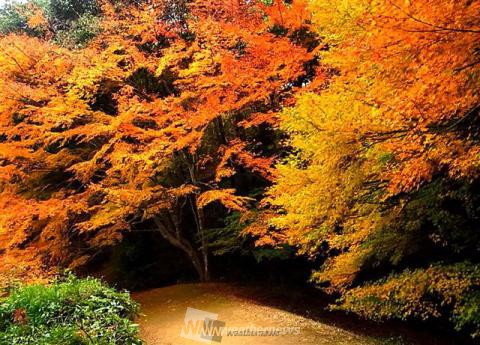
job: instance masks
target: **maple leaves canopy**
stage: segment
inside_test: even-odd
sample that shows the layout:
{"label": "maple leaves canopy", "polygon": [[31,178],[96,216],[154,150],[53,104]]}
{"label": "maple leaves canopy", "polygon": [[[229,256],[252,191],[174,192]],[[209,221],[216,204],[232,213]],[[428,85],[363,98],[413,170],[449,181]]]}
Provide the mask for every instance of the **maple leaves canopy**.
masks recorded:
{"label": "maple leaves canopy", "polygon": [[[290,244],[302,255],[322,262],[311,279],[326,291],[340,295],[337,307],[371,318],[434,318],[447,314],[459,329],[467,328],[478,336],[479,236],[479,65],[479,1],[430,0],[402,1],[339,0],[249,1],[166,0],[162,1],[101,1],[73,21],[54,20],[51,13],[38,6],[23,8],[21,25],[0,38],[0,203],[4,211],[0,219],[0,262],[2,269],[19,263],[79,267],[89,262],[99,251],[121,241],[126,231],[149,226],[189,257],[202,280],[208,278],[209,242],[208,227],[234,210],[249,219],[242,232],[273,250]],[[75,31],[80,20],[89,22],[87,33]]]}
{"label": "maple leaves canopy", "polygon": [[[276,114],[283,103],[291,99],[297,84],[306,73],[305,66],[315,58],[310,50],[285,35],[276,35],[270,31],[271,23],[265,20],[267,6],[250,1],[162,1],[127,5],[103,2],[101,33],[82,50],[62,48],[45,38],[30,37],[24,34],[11,34],[1,38],[0,49],[1,99],[0,116],[2,135],[1,152],[2,202],[4,209],[1,225],[2,246],[6,252],[2,260],[19,255],[27,256],[23,260],[42,260],[50,265],[60,263],[75,267],[86,263],[99,248],[112,245],[122,239],[122,233],[133,225],[164,214],[164,223],[179,217],[185,199],[198,204],[197,217],[202,217],[201,208],[217,200],[228,209],[243,210],[248,206],[247,198],[237,195],[231,181],[239,168],[246,169],[263,180],[273,178],[272,155],[261,148],[257,127],[267,128],[276,123]],[[32,17],[30,25],[39,26],[41,22]],[[24,247],[36,249],[27,252]]]}
{"label": "maple leaves canopy", "polygon": [[251,233],[259,235],[259,243],[275,244],[281,241],[297,246],[302,254],[325,260],[312,279],[327,291],[341,294],[338,307],[371,318],[434,318],[447,314],[459,329],[473,329],[472,334],[479,335],[477,302],[479,280],[478,251],[480,240],[478,236],[479,128],[479,47],[480,24],[478,16],[480,5],[479,1],[365,1],[309,1],[313,25],[324,38],[326,49],[318,51],[329,76],[328,85],[322,92],[312,92],[308,86],[298,94],[295,107],[285,107],[280,116],[280,127],[290,134],[289,144],[295,149],[291,157],[278,166],[278,177],[265,202],[273,209],[264,222],[278,230],[274,233],[253,227]]}

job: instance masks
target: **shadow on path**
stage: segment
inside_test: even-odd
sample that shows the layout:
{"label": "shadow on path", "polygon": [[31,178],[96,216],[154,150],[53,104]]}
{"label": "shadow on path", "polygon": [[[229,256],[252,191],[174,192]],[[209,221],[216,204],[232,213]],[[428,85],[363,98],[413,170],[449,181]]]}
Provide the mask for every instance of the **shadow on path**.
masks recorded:
{"label": "shadow on path", "polygon": [[148,345],[192,345],[201,343],[180,337],[181,330],[184,325],[185,314],[188,307],[199,309],[218,315],[218,320],[225,322],[227,327],[298,327],[300,335],[291,334],[280,336],[222,336],[221,345],[267,345],[271,344],[290,345],[455,345],[467,344],[466,341],[450,338],[446,335],[433,335],[432,332],[423,331],[401,323],[387,323],[379,324],[365,321],[343,313],[325,311],[325,298],[316,289],[312,291],[255,286],[244,286],[216,283],[207,284],[190,284],[176,285],[133,294],[134,298],[142,305],[142,315],[139,320],[142,336]]}

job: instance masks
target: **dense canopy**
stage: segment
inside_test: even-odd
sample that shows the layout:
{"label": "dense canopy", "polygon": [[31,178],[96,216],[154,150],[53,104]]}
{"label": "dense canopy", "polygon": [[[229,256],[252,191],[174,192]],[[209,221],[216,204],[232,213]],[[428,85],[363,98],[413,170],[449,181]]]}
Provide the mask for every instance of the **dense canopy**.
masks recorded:
{"label": "dense canopy", "polygon": [[479,85],[480,65],[480,2],[469,0],[296,0],[290,1],[212,0],[35,0],[5,6],[0,12],[0,206],[0,274],[28,274],[42,277],[62,267],[81,269],[106,249],[121,242],[127,232],[153,230],[188,257],[201,280],[210,279],[209,258],[237,248],[254,251],[249,243],[275,251],[288,247],[319,264],[312,276],[313,283],[339,299],[334,306],[373,319],[449,318],[458,330],[480,335],[480,199]]}

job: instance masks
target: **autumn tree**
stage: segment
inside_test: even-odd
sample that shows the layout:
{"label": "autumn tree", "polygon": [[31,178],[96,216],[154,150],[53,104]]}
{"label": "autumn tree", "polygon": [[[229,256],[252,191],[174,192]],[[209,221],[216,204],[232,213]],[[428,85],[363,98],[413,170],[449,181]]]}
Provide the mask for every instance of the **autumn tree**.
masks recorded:
{"label": "autumn tree", "polygon": [[[165,240],[185,253],[201,280],[209,279],[209,241],[206,231],[219,215],[224,216],[231,211],[245,211],[257,202],[248,195],[249,188],[268,184],[275,174],[271,166],[275,153],[265,145],[275,134],[276,115],[284,104],[291,104],[293,96],[308,75],[312,75],[315,56],[299,34],[294,37],[273,32],[266,5],[250,1],[167,1],[100,2],[101,28],[84,49],[61,48],[53,37],[17,32],[4,35],[0,41],[1,190],[0,199],[4,211],[0,221],[1,268],[6,269],[18,261],[30,267],[82,267],[104,249],[122,241],[124,232],[145,229],[157,231]],[[239,193],[238,188],[247,175],[253,183]],[[287,14],[291,9],[286,7],[281,10]],[[287,29],[291,22],[283,22]]]}
{"label": "autumn tree", "polygon": [[297,104],[281,112],[281,126],[290,136],[289,144],[294,148],[294,154],[278,166],[278,179],[265,202],[276,215],[266,218],[266,228],[253,227],[249,232],[259,236],[259,242],[274,245],[282,240],[299,247],[300,252],[324,260],[324,264],[313,276],[314,281],[329,292],[341,294],[338,307],[371,318],[426,318],[450,317],[456,327],[478,335],[480,322],[478,304],[479,264],[478,208],[479,156],[479,44],[480,24],[478,15],[480,3],[475,1],[363,1],[309,1],[313,25],[324,39],[318,53],[329,79],[325,89],[320,91],[314,82],[297,95]]}

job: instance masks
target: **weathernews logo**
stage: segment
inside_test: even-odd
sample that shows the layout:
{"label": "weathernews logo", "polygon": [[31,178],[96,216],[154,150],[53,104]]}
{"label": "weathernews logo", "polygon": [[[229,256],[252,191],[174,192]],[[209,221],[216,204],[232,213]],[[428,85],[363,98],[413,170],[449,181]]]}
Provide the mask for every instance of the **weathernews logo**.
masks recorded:
{"label": "weathernews logo", "polygon": [[200,342],[209,344],[213,342],[221,342],[223,337],[235,336],[254,336],[258,337],[273,336],[284,336],[291,335],[296,336],[300,335],[300,327],[258,327],[254,326],[242,327],[227,327],[225,322],[218,320],[218,314],[216,314],[192,308],[187,308],[183,326],[181,330],[181,337]]}
{"label": "weathernews logo", "polygon": [[218,314],[208,312],[192,308],[187,308],[187,310],[184,321],[185,323],[181,331],[181,337],[209,344],[212,342],[221,342],[223,331],[226,322],[218,321]]}

